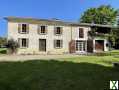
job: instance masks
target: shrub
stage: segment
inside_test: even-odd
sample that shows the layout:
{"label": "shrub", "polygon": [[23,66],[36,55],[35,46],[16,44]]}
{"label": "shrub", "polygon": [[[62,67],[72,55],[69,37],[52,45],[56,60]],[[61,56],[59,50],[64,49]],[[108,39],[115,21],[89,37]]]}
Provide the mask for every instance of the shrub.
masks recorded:
{"label": "shrub", "polygon": [[8,52],[9,54],[13,54],[17,52],[17,48],[19,47],[18,42],[13,40],[14,39],[9,39],[11,40],[8,40],[7,44]]}
{"label": "shrub", "polygon": [[6,48],[0,48],[0,54],[6,54],[7,52]]}

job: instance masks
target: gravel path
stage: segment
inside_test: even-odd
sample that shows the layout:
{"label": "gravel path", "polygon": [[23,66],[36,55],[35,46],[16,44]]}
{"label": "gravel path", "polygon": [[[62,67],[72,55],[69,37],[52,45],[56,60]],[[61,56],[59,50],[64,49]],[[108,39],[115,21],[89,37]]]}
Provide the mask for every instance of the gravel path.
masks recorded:
{"label": "gravel path", "polygon": [[44,59],[48,60],[51,59],[55,59],[68,58],[76,57],[80,57],[80,55],[0,55],[0,61],[23,61],[37,59]]}

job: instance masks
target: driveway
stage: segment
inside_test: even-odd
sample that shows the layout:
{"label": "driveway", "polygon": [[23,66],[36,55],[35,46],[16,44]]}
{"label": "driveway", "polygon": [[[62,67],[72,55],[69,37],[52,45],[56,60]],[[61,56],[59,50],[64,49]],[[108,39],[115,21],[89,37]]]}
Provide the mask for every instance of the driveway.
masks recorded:
{"label": "driveway", "polygon": [[68,54],[66,55],[0,55],[0,61],[23,61],[37,59],[46,59],[47,60],[52,59],[56,59],[67,58],[80,57],[80,55],[74,55]]}

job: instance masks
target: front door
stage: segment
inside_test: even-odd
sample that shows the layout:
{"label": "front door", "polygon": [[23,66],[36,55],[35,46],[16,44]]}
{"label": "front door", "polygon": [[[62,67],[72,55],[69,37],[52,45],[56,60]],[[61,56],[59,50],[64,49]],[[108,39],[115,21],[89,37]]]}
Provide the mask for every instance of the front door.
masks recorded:
{"label": "front door", "polygon": [[76,51],[83,52],[84,52],[86,47],[85,46],[85,41],[81,41],[77,40],[76,43]]}
{"label": "front door", "polygon": [[98,51],[104,51],[104,40],[95,40],[95,50]]}
{"label": "front door", "polygon": [[46,39],[39,39],[39,51],[46,51]]}

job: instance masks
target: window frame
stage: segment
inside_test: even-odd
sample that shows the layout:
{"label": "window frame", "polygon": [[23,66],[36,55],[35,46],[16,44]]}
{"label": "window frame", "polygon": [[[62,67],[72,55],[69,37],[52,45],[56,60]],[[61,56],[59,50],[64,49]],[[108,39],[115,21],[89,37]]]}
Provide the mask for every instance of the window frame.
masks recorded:
{"label": "window frame", "polygon": [[[28,48],[29,46],[29,39],[27,38],[18,38],[19,47],[22,48]],[[26,45],[23,45],[23,40],[27,40],[25,41]]]}
{"label": "window frame", "polygon": [[[59,39],[55,39],[57,40],[54,40],[54,48],[59,49],[63,48],[63,40]],[[57,43],[58,40],[60,45],[57,45],[58,41]]]}
{"label": "window frame", "polygon": [[[44,25],[38,25],[38,34],[42,35],[46,35],[47,34],[47,30],[48,26]],[[44,31],[46,32],[42,33],[42,27],[45,27],[45,30]]]}
{"label": "window frame", "polygon": [[[18,24],[18,33],[23,34],[28,34],[29,32],[29,24],[27,23],[22,23]],[[23,32],[23,25],[26,25],[25,29],[26,27],[26,32]]]}
{"label": "window frame", "polygon": [[22,33],[26,33],[27,31],[27,24],[22,24],[21,31]]}
{"label": "window frame", "polygon": [[[63,31],[63,27],[59,26],[56,26],[54,29],[55,36],[56,35],[62,35]],[[59,30],[60,32],[59,34],[58,29],[59,28],[61,29]],[[57,32],[58,32],[58,33],[57,34]]]}
{"label": "window frame", "polygon": [[84,53],[86,50],[86,42],[84,41],[76,40],[75,44],[76,42],[76,51],[81,52],[83,51]]}
{"label": "window frame", "polygon": [[[79,35],[78,33],[79,37],[80,38],[84,38],[84,28],[79,28]],[[82,31],[81,32],[81,30],[82,30]]]}

